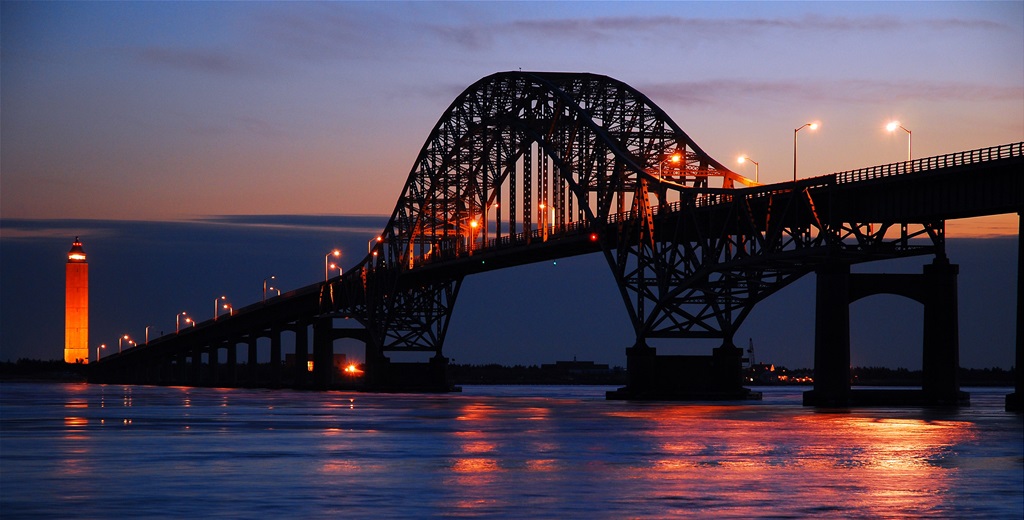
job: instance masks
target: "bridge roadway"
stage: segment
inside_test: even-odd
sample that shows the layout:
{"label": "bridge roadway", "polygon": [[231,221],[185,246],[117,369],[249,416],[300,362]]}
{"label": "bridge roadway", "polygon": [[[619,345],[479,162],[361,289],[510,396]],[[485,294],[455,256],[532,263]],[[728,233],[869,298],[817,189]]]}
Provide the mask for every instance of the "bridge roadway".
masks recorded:
{"label": "bridge roadway", "polygon": [[[725,228],[726,233],[748,234],[752,225],[762,234],[770,234],[773,226],[808,230],[852,223],[885,222],[937,222],[952,219],[1019,212],[1024,208],[1024,142],[768,185],[738,189],[699,189],[690,200],[652,208],[659,241],[670,235],[676,240],[698,240],[702,230]],[[346,298],[365,299],[367,270],[371,269],[369,258],[341,278],[315,283],[233,311],[233,315],[206,321],[102,359],[93,369],[94,382],[180,383],[267,386],[309,386],[303,366],[295,367],[293,374],[282,374],[280,332],[287,329],[296,333],[296,359],[306,358],[307,326],[332,310],[362,306],[366,301],[335,302],[329,310],[324,301],[337,286]],[[450,255],[416,259],[412,269],[392,269],[404,287],[547,260],[605,251],[620,243],[620,233],[635,228],[641,216],[635,211],[612,215],[606,223],[577,222],[488,241]],[[746,258],[746,262],[801,264],[811,270],[826,259],[836,260],[835,243],[816,247],[798,246],[760,258]],[[218,363],[217,356],[209,356],[211,346],[239,343],[249,343],[249,373],[239,376],[235,367],[235,348],[228,348],[228,376],[200,376]],[[272,338],[270,372],[260,374],[256,359],[256,338]],[[933,247],[922,247],[919,252],[876,250],[871,255],[846,257],[848,263],[898,256],[936,252]],[[1017,367],[1022,353],[1018,332]],[[335,331],[328,342],[339,336]]]}

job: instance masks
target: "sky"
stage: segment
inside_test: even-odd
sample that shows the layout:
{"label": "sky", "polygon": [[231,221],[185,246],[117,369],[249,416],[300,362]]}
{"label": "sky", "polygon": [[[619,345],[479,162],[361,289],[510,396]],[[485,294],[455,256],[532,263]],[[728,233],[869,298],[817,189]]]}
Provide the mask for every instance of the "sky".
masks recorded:
{"label": "sky", "polygon": [[[542,2],[1,2],[0,18],[0,359],[62,357],[63,260],[76,234],[90,256],[94,338],[114,338],[130,328],[137,337],[147,323],[169,330],[178,307],[197,313],[225,291],[241,306],[259,299],[263,279],[273,273],[287,289],[319,280],[323,253],[342,246],[349,266],[360,261],[363,244],[382,228],[430,131],[458,93],[483,76],[506,70],[577,71],[608,75],[639,89],[666,111],[705,152],[751,177],[752,166],[734,162],[742,154],[758,161],[761,182],[780,182],[792,177],[792,130],[814,120],[822,127],[800,132],[799,176],[804,177],[899,161],[906,157],[908,135],[883,130],[893,118],[910,130],[915,158],[1024,141],[1024,2]],[[470,277],[463,286],[446,348],[458,362],[542,363],[574,356],[622,365],[631,330],[604,259],[587,257]],[[985,349],[961,349],[965,366],[1012,365],[1012,280],[1015,275],[1017,216],[949,223],[950,246],[961,262],[961,336],[984,343]],[[764,301],[741,331],[781,364],[810,366],[813,276]],[[919,366],[919,347],[905,360],[884,346],[894,326],[918,346],[920,331],[900,317],[921,311],[909,303],[878,296],[853,306],[854,319],[891,328],[853,341],[866,365]],[[918,273],[925,258],[897,266]],[[985,307],[975,317],[964,300]],[[505,288],[505,301],[494,301],[495,288]],[[599,319],[601,326],[563,327]],[[526,295],[522,279],[537,279]]]}

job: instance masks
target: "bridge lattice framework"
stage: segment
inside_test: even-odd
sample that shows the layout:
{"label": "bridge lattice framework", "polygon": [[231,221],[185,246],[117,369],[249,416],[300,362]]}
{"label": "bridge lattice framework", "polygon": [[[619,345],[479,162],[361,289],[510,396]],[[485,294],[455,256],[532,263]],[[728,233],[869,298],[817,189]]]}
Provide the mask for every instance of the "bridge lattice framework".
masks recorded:
{"label": "bridge lattice framework", "polygon": [[[306,357],[305,327],[314,324],[314,350],[318,366],[329,366],[330,341],[339,336],[356,337],[367,342],[367,376],[384,377],[388,352],[428,352],[442,366],[444,340],[463,279],[470,274],[572,255],[601,252],[612,270],[637,340],[626,357],[650,361],[648,340],[718,338],[726,355],[737,362],[741,351],[733,346],[734,333],[756,304],[804,275],[819,269],[881,259],[930,254],[945,265],[945,218],[958,218],[958,201],[944,206],[951,192],[982,199],[987,212],[1020,212],[1024,190],[1018,168],[998,169],[1003,189],[983,189],[964,176],[942,177],[935,190],[943,196],[924,195],[918,186],[930,171],[948,171],[985,164],[1022,163],[1022,143],[771,185],[761,186],[712,159],[660,108],[634,88],[606,76],[578,73],[505,72],[482,78],[456,98],[435,125],[416,159],[390,220],[366,258],[342,276],[295,291],[281,302],[252,313],[249,324],[208,336],[211,364],[223,338],[275,337],[284,328],[297,331],[296,359]],[[356,332],[335,330],[332,319],[353,318],[362,328]],[[188,354],[168,347],[166,356],[188,357],[198,372],[197,349]],[[322,371],[317,380],[324,384],[330,378]]]}

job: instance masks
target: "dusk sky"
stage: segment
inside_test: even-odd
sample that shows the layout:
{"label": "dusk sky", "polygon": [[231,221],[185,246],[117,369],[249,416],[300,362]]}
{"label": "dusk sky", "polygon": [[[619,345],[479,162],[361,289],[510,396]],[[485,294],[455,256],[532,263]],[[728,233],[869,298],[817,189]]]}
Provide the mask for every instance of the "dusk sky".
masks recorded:
{"label": "dusk sky", "polygon": [[[792,177],[792,129],[816,120],[822,128],[800,133],[800,176],[805,177],[904,160],[908,134],[885,132],[885,123],[896,118],[912,132],[915,158],[1024,141],[1024,2],[707,2],[413,2],[1,2],[0,6],[0,360],[23,358],[60,359],[63,345],[63,264],[72,240],[80,234],[90,259],[93,343],[114,341],[124,328],[138,338],[147,323],[172,331],[174,314],[185,307],[204,318],[218,293],[234,291],[237,307],[258,300],[262,279],[274,273],[288,290],[322,278],[323,254],[336,246],[345,249],[345,266],[359,262],[366,242],[384,226],[429,131],[460,92],[483,76],[506,70],[575,71],[608,75],[639,89],[659,105],[712,157],[753,178],[753,166],[735,164],[742,153],[759,162],[761,182],[780,182]],[[446,348],[458,362],[549,362],[572,356],[623,365],[630,327],[607,266],[597,256],[467,278]],[[1017,215],[948,224],[952,261],[961,263],[961,330],[963,354],[964,366],[1009,366],[1012,361]],[[813,276],[766,301],[738,334],[765,346],[765,356],[792,366],[810,366],[813,304]],[[889,320],[901,334],[919,334],[920,308],[880,297],[857,312],[879,312],[867,321]],[[920,365],[919,338],[909,358],[886,357],[885,329],[876,337],[855,337],[853,343],[878,350],[861,364]],[[516,323],[481,324],[501,313],[534,312],[535,332],[516,338]],[[526,278],[538,280],[539,297],[520,289],[507,310],[493,300],[493,288],[523,288]],[[543,305],[583,290],[599,311],[583,312],[579,300]],[[553,315],[586,330],[552,332],[543,320]],[[780,330],[785,313],[797,313],[799,332]],[[609,343],[593,355],[581,346],[594,337]],[[906,272],[920,272],[922,258],[900,264]]]}

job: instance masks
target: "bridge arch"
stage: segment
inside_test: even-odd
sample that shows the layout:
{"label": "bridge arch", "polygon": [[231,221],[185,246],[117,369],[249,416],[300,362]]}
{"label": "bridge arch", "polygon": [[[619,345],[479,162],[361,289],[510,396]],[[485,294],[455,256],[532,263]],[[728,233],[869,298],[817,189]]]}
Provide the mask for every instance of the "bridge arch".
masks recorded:
{"label": "bridge arch", "polygon": [[405,266],[439,252],[459,253],[470,242],[508,239],[538,227],[553,227],[582,222],[604,222],[612,214],[627,211],[634,202],[640,178],[654,185],[664,202],[669,192],[708,186],[710,177],[722,177],[722,188],[754,184],[711,158],[659,107],[632,87],[606,76],[579,73],[505,72],[485,77],[469,87],[452,102],[428,136],[414,164],[383,236],[381,248],[386,250],[386,263]]}

